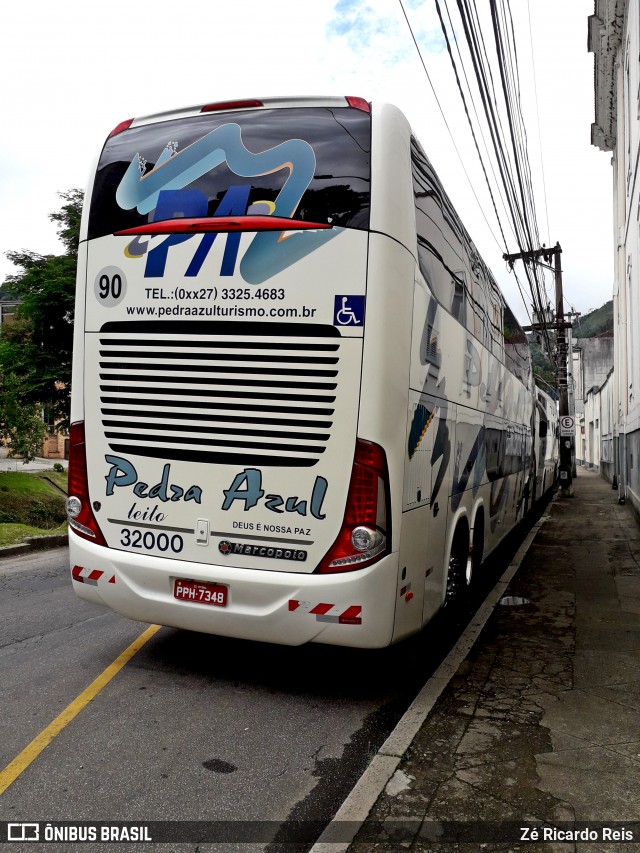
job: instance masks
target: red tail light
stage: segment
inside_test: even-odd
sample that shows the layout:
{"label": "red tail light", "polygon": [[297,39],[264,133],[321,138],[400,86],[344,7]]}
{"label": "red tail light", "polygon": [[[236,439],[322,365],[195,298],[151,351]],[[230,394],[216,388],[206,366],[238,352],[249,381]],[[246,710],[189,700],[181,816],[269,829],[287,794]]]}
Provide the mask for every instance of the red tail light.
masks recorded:
{"label": "red tail light", "polygon": [[67,510],[69,525],[78,535],[97,544],[106,546],[106,542],[93,514],[89,498],[86,456],[84,422],[76,422],[70,426],[70,445]]}
{"label": "red tail light", "polygon": [[132,118],[119,123],[114,129],[113,129],[109,135],[109,139],[110,138],[122,132],[130,127],[134,119]]}
{"label": "red tail light", "polygon": [[355,96],[347,96],[346,99],[350,107],[369,113],[371,112],[370,104],[364,98]]}
{"label": "red tail light", "polygon": [[232,110],[254,108],[263,106],[263,101],[256,99],[247,99],[243,100],[239,100],[222,102],[208,104],[202,107],[201,112],[206,112]]}
{"label": "red tail light", "polygon": [[375,562],[389,552],[390,530],[388,469],[384,452],[377,444],[357,439],[355,455],[344,518],[341,530],[336,540],[317,568],[317,573],[333,573],[357,570]]}

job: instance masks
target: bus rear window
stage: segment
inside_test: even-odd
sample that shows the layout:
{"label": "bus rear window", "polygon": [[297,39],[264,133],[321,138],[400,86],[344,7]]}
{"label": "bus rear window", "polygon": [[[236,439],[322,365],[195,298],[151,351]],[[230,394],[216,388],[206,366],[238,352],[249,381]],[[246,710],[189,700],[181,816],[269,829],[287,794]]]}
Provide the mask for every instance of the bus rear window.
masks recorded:
{"label": "bus rear window", "polygon": [[368,229],[369,217],[370,177],[370,115],[356,109],[316,107],[256,110],[222,114],[215,113],[149,124],[129,129],[107,140],[98,167],[90,211],[88,237],[92,239],[145,224],[178,217],[269,215],[350,228]]}

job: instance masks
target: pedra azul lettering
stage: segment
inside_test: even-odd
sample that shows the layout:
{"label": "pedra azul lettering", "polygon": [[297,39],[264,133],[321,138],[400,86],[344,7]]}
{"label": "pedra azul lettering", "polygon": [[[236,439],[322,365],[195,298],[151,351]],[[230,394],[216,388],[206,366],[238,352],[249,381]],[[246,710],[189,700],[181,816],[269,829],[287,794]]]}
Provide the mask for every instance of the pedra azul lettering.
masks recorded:
{"label": "pedra azul lettering", "polygon": [[321,520],[325,518],[322,508],[328,485],[327,479],[316,476],[309,499],[301,499],[297,496],[285,497],[279,494],[266,493],[262,486],[262,472],[257,469],[244,469],[241,473],[237,474],[229,488],[223,491],[225,498],[221,509],[225,511],[229,510],[235,501],[243,502],[245,512],[256,506],[263,498],[265,508],[273,512],[280,514],[287,512],[306,516],[309,512],[314,517]]}
{"label": "pedra azul lettering", "polygon": [[199,505],[202,501],[202,489],[197,485],[183,486],[170,482],[170,475],[171,467],[170,462],[164,465],[160,481],[151,486],[138,478],[137,470],[132,463],[126,459],[111,455],[105,455],[105,460],[112,466],[105,477],[106,483],[106,496],[112,496],[116,488],[127,487],[132,487],[133,492],[137,497],[158,500],[162,502],[193,501]]}

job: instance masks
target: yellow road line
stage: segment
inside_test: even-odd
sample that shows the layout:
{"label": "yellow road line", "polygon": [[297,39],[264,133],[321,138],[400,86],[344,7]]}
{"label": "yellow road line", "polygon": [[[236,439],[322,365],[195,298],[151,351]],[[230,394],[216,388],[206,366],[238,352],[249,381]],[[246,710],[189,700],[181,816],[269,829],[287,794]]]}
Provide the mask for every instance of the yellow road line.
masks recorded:
{"label": "yellow road line", "polygon": [[139,650],[154,636],[161,626],[153,625],[146,630],[78,696],[39,734],[29,743],[27,747],[0,772],[0,796],[56,737],[100,692],[118,673]]}

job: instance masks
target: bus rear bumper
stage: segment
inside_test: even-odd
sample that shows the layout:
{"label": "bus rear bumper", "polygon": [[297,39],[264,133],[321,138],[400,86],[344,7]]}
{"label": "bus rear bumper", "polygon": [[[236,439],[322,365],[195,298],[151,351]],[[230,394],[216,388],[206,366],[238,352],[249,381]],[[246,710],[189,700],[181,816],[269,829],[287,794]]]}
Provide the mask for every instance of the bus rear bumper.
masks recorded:
{"label": "bus rear bumper", "polygon": [[[71,531],[69,536],[72,583],[76,594],[84,600],[107,607],[130,619],[216,635],[289,645],[313,642],[363,648],[387,647],[392,641],[397,590],[398,554],[388,555],[366,569],[336,574],[320,575],[237,568],[165,559],[106,548],[89,543]],[[173,595],[177,578],[227,587],[227,601],[224,607],[192,601],[177,600]]]}

